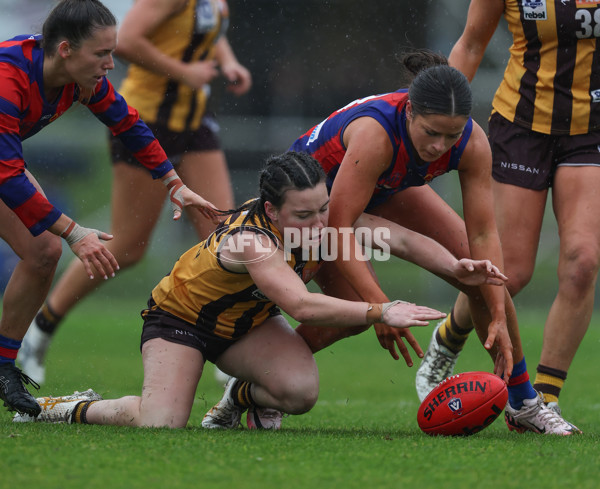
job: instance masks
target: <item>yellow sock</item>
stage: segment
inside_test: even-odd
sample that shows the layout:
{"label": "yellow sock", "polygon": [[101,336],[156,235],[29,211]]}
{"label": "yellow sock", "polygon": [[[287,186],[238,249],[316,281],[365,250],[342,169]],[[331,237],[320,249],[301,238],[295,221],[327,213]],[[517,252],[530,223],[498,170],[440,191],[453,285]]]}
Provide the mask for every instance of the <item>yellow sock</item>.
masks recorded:
{"label": "yellow sock", "polygon": [[558,402],[558,398],[566,380],[567,372],[549,367],[540,364],[537,368],[537,372],[533,388],[544,394],[544,402],[548,403],[551,402]]}
{"label": "yellow sock", "polygon": [[469,335],[473,328],[471,327],[467,329],[458,326],[455,321],[453,311],[451,311],[444,322],[440,327],[437,332],[436,338],[439,344],[443,345],[454,353],[459,353],[464,346]]}

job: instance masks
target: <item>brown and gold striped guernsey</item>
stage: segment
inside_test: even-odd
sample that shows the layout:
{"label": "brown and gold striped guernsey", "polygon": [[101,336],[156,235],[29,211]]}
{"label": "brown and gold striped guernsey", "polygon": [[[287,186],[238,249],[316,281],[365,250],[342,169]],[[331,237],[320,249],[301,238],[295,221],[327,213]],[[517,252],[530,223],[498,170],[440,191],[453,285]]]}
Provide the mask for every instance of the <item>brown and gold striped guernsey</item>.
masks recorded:
{"label": "brown and gold striped guernsey", "polygon": [[[253,327],[261,323],[270,315],[278,311],[274,303],[264,296],[257,287],[248,273],[237,273],[226,270],[223,265],[220,250],[228,237],[243,230],[264,234],[281,247],[282,237],[278,230],[269,223],[264,225],[254,221],[243,224],[247,211],[230,216],[209,238],[190,249],[179,258],[169,275],[163,278],[151,293],[156,306],[188,322],[226,339],[236,339],[247,333]],[[317,272],[319,265],[316,260],[302,261],[299,256],[291,254],[287,262],[306,284]]]}
{"label": "brown and gold striped guernsey", "polygon": [[[208,84],[203,90],[193,90],[191,87],[145,69],[138,65],[131,64],[119,91],[131,106],[136,108],[145,122],[154,123],[158,122],[168,125],[168,129],[175,132],[198,129],[205,111],[209,90]],[[187,62],[214,59],[214,47],[219,38],[227,30],[229,15],[226,0],[189,0],[183,9],[163,23],[150,37],[151,42],[162,52],[174,58]]]}
{"label": "brown and gold striped guernsey", "polygon": [[557,135],[583,134],[600,128],[600,54],[596,47],[597,40],[600,36],[600,0],[505,0],[505,17],[513,37],[513,44],[510,49],[510,58],[501,84],[496,93],[493,103],[494,110],[507,119],[521,126],[541,133]]}

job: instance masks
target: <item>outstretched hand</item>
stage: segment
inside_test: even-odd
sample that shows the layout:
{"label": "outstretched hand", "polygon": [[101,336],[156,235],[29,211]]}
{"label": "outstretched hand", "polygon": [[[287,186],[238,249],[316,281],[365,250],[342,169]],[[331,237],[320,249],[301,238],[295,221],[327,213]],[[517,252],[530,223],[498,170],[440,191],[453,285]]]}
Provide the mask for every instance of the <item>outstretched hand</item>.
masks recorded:
{"label": "outstretched hand", "polygon": [[[410,303],[400,301],[385,311],[383,319],[385,320],[386,324],[379,323],[374,325],[375,331],[382,347],[388,350],[393,358],[397,361],[402,356],[409,367],[413,365],[412,359],[408,349],[403,340],[407,341],[419,358],[423,358],[423,352],[420,346],[408,328],[412,326],[425,326],[429,325],[429,321],[444,318],[446,314],[437,310],[424,306],[420,306]],[[397,353],[396,346],[401,354]]]}
{"label": "outstretched hand", "polygon": [[173,213],[173,219],[176,220],[180,219],[182,212],[183,206],[191,206],[197,208],[204,216],[215,224],[220,223],[220,215],[218,209],[211,203],[192,191],[179,180],[178,178],[174,185],[168,187],[169,189],[169,197],[171,202]]}
{"label": "outstretched hand", "polygon": [[74,253],[82,262],[87,274],[90,279],[94,279],[93,268],[106,280],[108,276],[115,277],[115,271],[120,270],[117,261],[110,251],[102,244],[100,240],[106,241],[113,239],[113,236],[104,232],[93,229],[78,226],[78,231],[85,234],[82,238],[72,243],[67,240],[71,249]]}
{"label": "outstretched hand", "polygon": [[513,357],[512,353],[513,349],[506,323],[498,320],[493,320],[488,327],[488,336],[484,343],[484,347],[488,350],[496,349],[496,354],[494,372],[496,375],[500,376],[507,382],[512,374],[513,366]]}
{"label": "outstretched hand", "polygon": [[455,266],[454,274],[455,278],[464,284],[472,286],[489,285],[504,285],[508,278],[495,266],[488,260],[482,260],[460,259]]}

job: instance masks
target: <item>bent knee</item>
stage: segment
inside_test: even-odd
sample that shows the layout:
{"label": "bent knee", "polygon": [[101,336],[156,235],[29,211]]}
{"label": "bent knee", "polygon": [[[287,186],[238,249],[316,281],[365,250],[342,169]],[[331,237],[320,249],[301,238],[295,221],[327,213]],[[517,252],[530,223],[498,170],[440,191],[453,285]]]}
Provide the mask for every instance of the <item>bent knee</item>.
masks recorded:
{"label": "bent knee", "polygon": [[23,257],[23,263],[33,269],[38,273],[42,275],[53,272],[58,263],[62,253],[62,241],[59,237],[49,233],[46,233],[34,239],[34,243],[27,251]]}
{"label": "bent knee", "polygon": [[533,274],[533,270],[518,271],[520,272],[514,271],[509,274],[507,273],[508,280],[506,283],[506,287],[512,297],[516,296],[517,294],[527,286],[531,279]]}
{"label": "bent knee", "polygon": [[186,415],[181,413],[174,412],[174,410],[164,409],[166,410],[154,410],[150,413],[141,409],[138,427],[162,427],[174,429],[186,427],[189,418],[189,414]]}
{"label": "bent knee", "polygon": [[280,402],[282,410],[287,413],[296,415],[308,412],[317,403],[319,389],[318,378],[312,379],[306,378],[300,381],[290,382],[284,386],[281,386],[274,395]]}
{"label": "bent knee", "polygon": [[561,257],[561,261],[559,267],[559,281],[561,286],[569,285],[580,291],[584,291],[595,285],[596,278],[599,266],[599,258],[597,250],[587,247],[581,247],[572,250]]}

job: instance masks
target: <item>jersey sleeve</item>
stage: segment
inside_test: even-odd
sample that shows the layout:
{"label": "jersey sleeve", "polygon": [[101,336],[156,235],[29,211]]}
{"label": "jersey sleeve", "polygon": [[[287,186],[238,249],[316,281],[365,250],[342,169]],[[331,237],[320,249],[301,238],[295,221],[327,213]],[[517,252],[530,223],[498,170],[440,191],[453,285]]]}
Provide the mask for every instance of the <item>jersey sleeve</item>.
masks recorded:
{"label": "jersey sleeve", "polygon": [[0,62],[0,198],[19,218],[34,236],[39,235],[54,223],[61,216],[61,211],[54,207],[32,183],[26,176],[20,132],[20,115],[26,111],[28,100],[29,80],[27,74],[17,67],[9,63]]}
{"label": "jersey sleeve", "polygon": [[136,109],[128,105],[125,100],[115,89],[105,76],[96,88],[96,92],[86,105],[96,117],[108,127],[113,135],[119,137],[125,146],[131,151],[138,161],[148,169],[154,178],[160,178],[173,168],[162,147],[149,128],[140,118]]}

